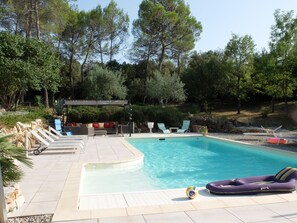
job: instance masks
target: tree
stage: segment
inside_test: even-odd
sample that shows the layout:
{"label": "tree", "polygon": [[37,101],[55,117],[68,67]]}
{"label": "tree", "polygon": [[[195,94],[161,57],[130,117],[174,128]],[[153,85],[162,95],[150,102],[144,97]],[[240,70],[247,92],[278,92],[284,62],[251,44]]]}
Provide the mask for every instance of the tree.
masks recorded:
{"label": "tree", "polygon": [[4,0],[1,5],[3,10],[4,14],[0,21],[1,27],[10,32],[16,34],[21,34],[27,37],[34,37],[38,39],[43,38],[44,40],[51,39],[53,35],[61,32],[64,27],[69,7],[67,0],[25,0],[21,1],[17,0]]}
{"label": "tree", "polygon": [[185,84],[185,88],[188,95],[188,99],[195,102],[199,104],[202,111],[207,111],[209,102],[210,100],[216,98],[220,94],[227,94],[227,80],[226,73],[224,67],[223,54],[220,52],[216,52],[210,51],[205,53],[200,54],[194,53],[191,57],[189,64],[187,68],[182,76],[182,79]]}
{"label": "tree", "polygon": [[75,62],[78,58],[78,54],[80,49],[81,49],[82,39],[84,32],[83,22],[85,17],[84,12],[78,12],[77,10],[73,10],[70,12],[70,16],[65,29],[62,34],[62,51],[65,58],[67,58],[68,69],[67,72],[69,78],[71,91],[71,96],[73,99],[74,95],[74,80],[73,67]]}
{"label": "tree", "polygon": [[98,65],[93,66],[89,71],[83,86],[84,97],[88,99],[99,100],[122,99],[126,98],[127,92],[127,90],[123,83],[125,82],[125,78],[118,72],[114,72],[103,68]]}
{"label": "tree", "polygon": [[81,80],[83,83],[84,79],[85,66],[88,61],[88,60],[93,58],[97,55],[99,54],[100,55],[101,63],[103,63],[103,54],[107,51],[103,47],[104,40],[105,42],[107,38],[106,28],[104,24],[103,17],[103,12],[100,6],[97,6],[96,8],[87,13],[82,13],[84,18],[83,23],[84,35],[82,35],[81,41],[81,45],[80,58],[82,59],[81,70]]}
{"label": "tree", "polygon": [[279,83],[281,82],[280,77],[276,71],[275,73],[275,61],[270,53],[264,50],[259,54],[255,54],[254,65],[254,70],[255,70],[252,78],[253,80],[253,86],[254,84],[256,90],[271,97],[271,112],[274,112],[274,105],[275,99],[281,98],[281,97],[283,90]]}
{"label": "tree", "polygon": [[34,66],[36,71],[34,72],[39,84],[35,88],[36,90],[43,89],[44,91],[45,107],[49,109],[49,91],[53,92],[53,93],[57,92],[60,85],[60,64],[57,59],[57,55],[53,48],[46,43],[37,41],[38,40],[31,39],[27,44],[26,50],[29,55],[30,59],[30,63]]}
{"label": "tree", "polygon": [[8,141],[8,139],[12,137],[12,135],[1,135],[0,133],[0,159],[1,169],[3,180],[3,182],[4,186],[8,186],[10,182],[16,182],[20,180],[23,175],[23,171],[20,168],[16,163],[15,160],[16,160],[24,164],[29,167],[30,167],[34,166],[30,158],[26,157],[26,153],[25,149],[20,147],[16,147],[15,145]]}
{"label": "tree", "polygon": [[117,4],[112,0],[111,1],[108,6],[104,9],[103,19],[105,26],[106,35],[108,42],[106,45],[107,52],[106,53],[109,57],[109,61],[112,61],[114,56],[119,53],[120,50],[122,45],[127,38],[128,37],[129,19],[128,15],[124,14],[123,10],[117,8]]}
{"label": "tree", "polygon": [[166,58],[178,60],[176,61],[179,66],[182,54],[188,52],[194,48],[194,43],[198,38],[202,30],[202,26],[194,17],[190,15],[190,10],[188,5],[185,5],[184,1],[180,0],[143,0],[139,9],[139,18],[133,22],[133,33],[135,38],[134,47],[135,49],[134,54],[142,59],[155,59],[158,63],[159,71],[161,71],[163,62]]}
{"label": "tree", "polygon": [[52,48],[46,44],[35,39],[26,39],[20,36],[1,32],[0,35],[0,79],[1,77],[0,87],[2,91],[0,98],[1,105],[5,108],[9,110],[16,106],[21,94],[25,92],[30,88],[37,90],[43,89],[52,90],[56,90],[59,83],[57,61],[56,55]]}
{"label": "tree", "polygon": [[251,86],[251,75],[253,70],[253,66],[254,52],[255,45],[251,36],[246,35],[242,37],[237,36],[239,35],[232,34],[232,37],[228,43],[225,49],[225,59],[228,66],[228,70],[230,77],[230,87],[234,90],[230,92],[236,97],[237,103],[237,114],[240,114],[241,106],[241,101],[247,97],[247,93]]}
{"label": "tree", "polygon": [[162,105],[166,105],[171,102],[183,102],[186,100],[186,96],[184,90],[184,83],[182,82],[177,74],[161,74],[160,72],[156,71],[152,77],[147,78],[145,91],[148,98],[156,100]]}
{"label": "tree", "polygon": [[293,11],[285,12],[281,12],[280,10],[276,10],[274,14],[276,25],[272,26],[270,48],[271,54],[271,58],[274,62],[274,68],[273,70],[279,86],[282,90],[278,92],[277,97],[285,99],[286,109],[288,115],[288,110],[287,99],[293,96],[293,92],[297,85],[296,78],[293,77],[293,71],[295,67],[296,63],[297,55],[297,19],[293,17]]}

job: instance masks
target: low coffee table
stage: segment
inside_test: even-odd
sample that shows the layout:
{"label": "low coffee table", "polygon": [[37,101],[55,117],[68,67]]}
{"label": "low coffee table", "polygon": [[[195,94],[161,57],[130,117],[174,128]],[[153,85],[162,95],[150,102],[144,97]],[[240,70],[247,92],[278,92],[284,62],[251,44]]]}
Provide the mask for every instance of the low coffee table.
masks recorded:
{"label": "low coffee table", "polygon": [[178,127],[169,127],[170,132],[172,133],[173,132],[178,132],[176,131],[180,128]]}

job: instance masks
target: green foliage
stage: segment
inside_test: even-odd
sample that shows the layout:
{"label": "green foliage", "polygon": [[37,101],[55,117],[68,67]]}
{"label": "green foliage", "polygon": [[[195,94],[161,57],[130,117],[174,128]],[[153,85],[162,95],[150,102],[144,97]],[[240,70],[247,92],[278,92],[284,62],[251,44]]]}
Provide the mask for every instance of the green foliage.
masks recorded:
{"label": "green foliage", "polygon": [[280,10],[276,10],[274,14],[276,24],[272,27],[270,47],[270,59],[273,61],[272,66],[272,78],[275,82],[275,84],[271,86],[275,93],[274,98],[284,98],[286,103],[286,109],[287,107],[287,98],[291,98],[295,89],[297,85],[296,77],[293,75],[295,72],[297,56],[297,20],[293,16],[293,11],[285,12],[281,12]]}
{"label": "green foliage", "polygon": [[44,106],[42,96],[38,95],[36,95],[35,98],[35,100],[39,108],[40,109],[44,109]]}
{"label": "green foliage", "polygon": [[128,36],[129,22],[129,16],[126,14],[124,14],[123,10],[119,9],[115,1],[111,0],[109,4],[105,9],[104,7],[103,19],[105,27],[106,35],[106,39],[108,42],[106,45],[107,51],[106,53],[109,57],[109,61],[113,60],[114,55],[118,54],[125,40],[126,40]]}
{"label": "green foliage", "polygon": [[210,100],[215,98],[219,95],[223,95],[223,96],[228,94],[227,81],[227,75],[224,68],[222,53],[209,51],[210,52],[200,54],[194,53],[192,56],[188,67],[183,74],[182,79],[185,84],[185,88],[188,95],[188,99],[196,103],[200,104],[201,108],[203,111],[207,110],[205,106]]}
{"label": "green foliage", "polygon": [[110,121],[120,121],[120,119],[121,115],[118,115],[122,113],[122,108],[110,106],[108,107],[100,107],[100,108],[88,106],[79,106],[79,107],[69,110],[68,115],[68,122],[87,123],[99,122]]}
{"label": "green foliage", "polygon": [[146,105],[148,106],[132,106],[132,120],[138,124],[139,125],[140,125],[147,122],[154,122],[156,123],[161,122],[165,123],[166,126],[180,126],[183,120],[188,118],[187,114],[181,112],[178,108],[172,107],[155,106],[151,105]]}
{"label": "green foliage", "polygon": [[34,110],[27,112],[19,112],[21,111],[15,112],[9,112],[9,114],[3,113],[3,115],[0,115],[0,126],[5,126],[9,128],[13,128],[16,124],[16,122],[21,121],[19,122],[26,123],[31,123],[31,121],[42,118],[45,124],[45,120],[53,119],[50,113],[50,112],[44,109],[41,110],[39,109],[36,110]]}
{"label": "green foliage", "polygon": [[146,95],[151,99],[158,100],[159,103],[163,105],[163,104],[167,104],[171,102],[183,102],[186,100],[186,96],[184,90],[184,83],[181,81],[179,76],[175,74],[172,75],[168,74],[161,74],[160,72],[156,71],[153,76],[154,77],[148,78],[147,77],[146,86]]}
{"label": "green foliage", "polygon": [[7,135],[5,136],[0,134],[0,158],[1,170],[3,179],[3,183],[6,187],[10,183],[19,181],[23,175],[24,174],[20,167],[19,167],[15,161],[16,160],[24,164],[29,167],[33,166],[31,159],[26,157],[26,152],[24,148],[18,147],[17,147],[12,143],[8,141],[8,138],[12,137],[12,135]]}
{"label": "green foliage", "polygon": [[230,77],[230,84],[229,86],[231,90],[230,93],[236,97],[237,103],[237,113],[240,114],[241,105],[241,101],[247,98],[247,92],[252,88],[251,75],[253,71],[254,50],[255,46],[252,37],[247,35],[240,37],[237,35],[233,34],[232,37],[228,43],[225,50],[225,56],[227,67]]}
{"label": "green foliage", "polygon": [[[112,121],[116,121],[120,123],[127,123],[129,120],[129,109],[127,108],[124,109],[119,107],[104,107],[100,108],[84,106],[82,106],[69,110],[68,117],[68,122],[87,123],[99,122]],[[179,109],[173,107],[151,106],[153,105],[143,106],[132,106],[132,121],[137,123],[138,125],[142,125],[148,121],[159,122],[163,122],[167,125],[175,126],[179,126],[183,119],[187,118],[186,114],[179,111]]]}
{"label": "green foliage", "polygon": [[260,110],[260,112],[262,116],[263,117],[267,117],[270,112],[271,112],[271,108],[268,106],[262,106]]}
{"label": "green foliage", "polygon": [[100,100],[105,99],[105,100],[116,99],[122,99],[126,98],[127,93],[127,89],[124,85],[125,79],[119,72],[114,72],[103,68],[98,65],[95,65],[88,73],[88,75],[83,86],[83,90],[85,98],[90,99]]}
{"label": "green foliage", "polygon": [[174,59],[180,62],[181,55],[189,51],[194,48],[194,43],[198,38],[202,30],[201,22],[197,22],[195,18],[191,16],[189,6],[184,3],[184,1],[178,0],[164,0],[166,1],[143,0],[139,7],[139,18],[133,22],[133,32],[135,39],[133,49],[133,53],[136,59],[141,60],[152,60],[157,59],[159,68],[160,72],[165,58]]}
{"label": "green foliage", "polygon": [[60,116],[61,115],[63,114],[63,108],[64,110],[63,101],[62,99],[57,99],[59,100],[56,100],[54,104],[54,108],[56,115]]}
{"label": "green foliage", "polygon": [[20,95],[20,94],[24,93],[31,88],[37,90],[43,89],[45,88],[56,92],[59,81],[57,60],[54,52],[47,44],[33,39],[26,39],[20,36],[1,32],[0,35],[0,80],[1,78],[0,86],[2,93],[0,96],[0,102],[2,106],[7,109],[12,109]]}

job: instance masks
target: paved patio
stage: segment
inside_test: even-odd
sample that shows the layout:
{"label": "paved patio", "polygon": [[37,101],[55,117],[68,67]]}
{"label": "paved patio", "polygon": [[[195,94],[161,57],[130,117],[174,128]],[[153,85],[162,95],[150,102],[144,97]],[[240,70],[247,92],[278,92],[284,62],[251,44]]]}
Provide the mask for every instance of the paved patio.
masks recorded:
{"label": "paved patio", "polygon": [[[132,222],[136,223],[163,222],[224,222],[297,222],[297,196],[296,192],[290,194],[243,196],[218,196],[210,195],[204,188],[200,188],[198,197],[194,200],[186,199],[184,190],[169,190],[123,193],[108,195],[93,196],[84,202],[96,203],[95,209],[91,204],[92,210],[78,210],[79,202],[83,202],[79,197],[79,187],[82,167],[84,163],[101,163],[140,162],[143,158],[141,153],[125,142],[124,137],[114,137],[97,136],[89,139],[84,153],[68,154],[51,153],[45,150],[40,156],[31,156],[35,165],[32,169],[24,167],[25,176],[20,183],[26,202],[16,211],[8,217],[47,214],[54,214],[53,222],[114,223]],[[164,137],[164,134],[135,134],[134,137]],[[176,136],[174,133],[168,136]]]}

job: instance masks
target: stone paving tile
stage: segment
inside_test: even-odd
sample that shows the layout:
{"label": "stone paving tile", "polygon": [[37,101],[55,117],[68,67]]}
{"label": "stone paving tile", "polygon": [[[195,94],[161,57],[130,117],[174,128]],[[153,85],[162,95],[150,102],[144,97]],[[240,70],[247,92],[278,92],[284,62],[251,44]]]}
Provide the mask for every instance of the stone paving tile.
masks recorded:
{"label": "stone paving tile", "polygon": [[282,219],[276,219],[269,221],[260,221],[258,222],[257,220],[257,223],[292,223],[292,221],[284,218],[280,218]]}
{"label": "stone paving tile", "polygon": [[226,210],[224,209],[212,209],[210,210],[206,210],[188,211],[186,212],[191,219],[196,223],[218,223],[216,222],[223,223],[240,223],[244,222],[242,221],[232,214]]}
{"label": "stone paving tile", "polygon": [[55,220],[55,223],[102,223],[98,221],[100,220],[94,219],[90,219],[88,220],[82,220],[68,221],[60,221],[56,222]]}
{"label": "stone paving tile", "polygon": [[99,223],[146,223],[143,216],[127,216],[125,217],[121,217],[107,218],[99,219]]}
{"label": "stone paving tile", "polygon": [[33,215],[46,214],[50,214],[54,213],[57,205],[57,201],[54,201],[50,202],[40,202],[32,203],[28,204],[28,205],[25,210],[24,209],[23,215]]}
{"label": "stone paving tile", "polygon": [[266,208],[260,205],[254,205],[252,206],[238,207],[230,208],[226,208],[226,210],[233,214],[233,215],[238,217],[240,219],[245,222],[267,221],[271,221],[280,218],[281,216],[273,211]]}
{"label": "stone paving tile", "polygon": [[290,219],[291,218],[297,218],[297,202],[286,202],[282,203],[278,203],[268,204],[262,205],[268,209],[273,211],[278,214],[282,216]]}
{"label": "stone paving tile", "polygon": [[145,222],[148,223],[193,223],[193,222],[187,214],[183,212],[176,212],[172,213],[156,214],[148,215],[144,215]]}
{"label": "stone paving tile", "polygon": [[62,192],[60,191],[51,191],[47,192],[37,192],[34,197],[33,196],[32,202],[36,202],[49,201],[58,201],[60,199],[61,195]]}

